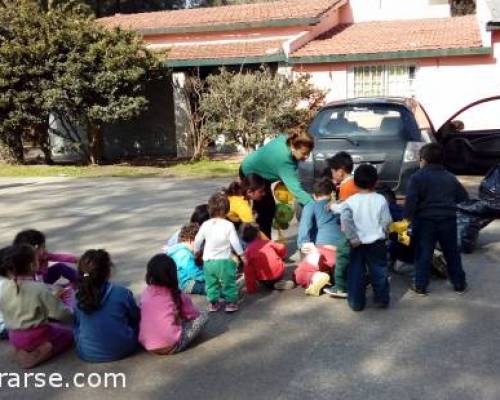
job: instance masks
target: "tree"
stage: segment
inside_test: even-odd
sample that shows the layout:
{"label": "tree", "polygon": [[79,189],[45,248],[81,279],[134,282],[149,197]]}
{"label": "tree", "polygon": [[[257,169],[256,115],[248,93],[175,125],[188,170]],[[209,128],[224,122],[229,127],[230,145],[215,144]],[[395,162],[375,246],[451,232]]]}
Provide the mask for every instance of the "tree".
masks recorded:
{"label": "tree", "polygon": [[203,129],[207,131],[207,137],[212,137],[223,134],[229,142],[239,144],[249,151],[264,143],[265,139],[273,136],[277,133],[293,129],[305,129],[324,100],[324,92],[317,89],[310,83],[308,75],[301,75],[296,79],[290,79],[280,74],[274,74],[269,68],[263,67],[259,70],[252,72],[231,72],[223,68],[217,74],[209,75],[206,81],[207,89],[201,96],[200,103],[200,109],[205,116]]}
{"label": "tree", "polygon": [[[0,141],[7,149],[11,160],[22,162],[22,137],[32,131],[36,137],[47,137],[49,114],[57,115],[60,119],[73,128],[71,139],[83,147],[91,163],[101,162],[103,150],[102,124],[135,117],[145,109],[147,101],[144,95],[145,83],[150,79],[157,65],[155,58],[145,49],[139,36],[134,33],[118,29],[108,30],[95,24],[92,18],[81,7],[56,6],[52,3],[47,12],[35,0],[3,0],[4,7],[0,7],[0,86]],[[84,144],[78,133],[77,126],[87,130],[89,145]]]}

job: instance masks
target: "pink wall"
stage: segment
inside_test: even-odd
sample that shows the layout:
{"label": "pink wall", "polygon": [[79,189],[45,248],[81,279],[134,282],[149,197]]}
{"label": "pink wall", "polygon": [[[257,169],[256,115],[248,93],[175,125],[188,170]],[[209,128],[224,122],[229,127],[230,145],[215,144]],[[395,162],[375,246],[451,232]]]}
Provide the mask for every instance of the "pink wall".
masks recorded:
{"label": "pink wall", "polygon": [[[348,72],[351,67],[362,65],[393,64],[413,64],[417,66],[415,86],[416,98],[425,108],[435,126],[439,126],[456,111],[466,105],[481,98],[500,94],[500,66],[497,61],[500,56],[500,32],[495,34],[495,56],[477,56],[438,58],[414,60],[390,60],[386,62],[371,62],[351,64],[310,64],[298,65],[294,67],[294,73],[309,73],[314,84],[318,87],[327,91],[327,101],[341,100],[348,97],[349,90]],[[498,120],[499,109],[498,113],[485,115],[484,118]]]}
{"label": "pink wall", "polygon": [[291,38],[303,32],[309,32],[312,27],[306,26],[297,26],[293,27],[285,27],[265,28],[241,30],[222,32],[206,32],[175,34],[147,35],[143,38],[147,43],[156,45],[161,44],[176,44],[193,42],[228,41],[245,41],[255,39],[271,39],[277,37]]}

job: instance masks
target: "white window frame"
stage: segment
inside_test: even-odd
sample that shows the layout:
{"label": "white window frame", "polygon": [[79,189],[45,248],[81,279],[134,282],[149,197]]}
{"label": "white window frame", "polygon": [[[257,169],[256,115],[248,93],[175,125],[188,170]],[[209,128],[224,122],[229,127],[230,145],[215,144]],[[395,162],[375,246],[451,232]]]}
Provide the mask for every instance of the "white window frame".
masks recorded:
{"label": "white window frame", "polygon": [[[389,64],[366,64],[354,65],[348,69],[347,86],[347,90],[348,98],[359,97],[375,97],[379,96],[386,97],[384,96],[399,97],[413,97],[416,93],[416,82],[418,71],[418,65],[414,63],[391,63]],[[355,78],[355,73],[357,69],[366,69],[366,68],[378,70],[381,70],[382,76],[381,89],[380,93],[368,94],[368,96],[363,89],[361,94],[357,94]],[[392,93],[390,78],[390,69],[398,67],[407,68],[408,72],[407,90],[399,93]],[[410,76],[410,68],[413,68],[413,76]],[[373,83],[372,81],[371,87],[373,87]]]}

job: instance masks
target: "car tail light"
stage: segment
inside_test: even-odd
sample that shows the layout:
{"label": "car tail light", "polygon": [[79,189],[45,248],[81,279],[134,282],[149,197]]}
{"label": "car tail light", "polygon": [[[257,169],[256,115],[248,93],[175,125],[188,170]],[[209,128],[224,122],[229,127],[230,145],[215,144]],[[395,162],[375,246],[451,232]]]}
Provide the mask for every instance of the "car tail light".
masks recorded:
{"label": "car tail light", "polygon": [[404,155],[403,162],[407,163],[412,162],[418,162],[420,159],[420,149],[426,144],[422,142],[408,142],[405,149]]}

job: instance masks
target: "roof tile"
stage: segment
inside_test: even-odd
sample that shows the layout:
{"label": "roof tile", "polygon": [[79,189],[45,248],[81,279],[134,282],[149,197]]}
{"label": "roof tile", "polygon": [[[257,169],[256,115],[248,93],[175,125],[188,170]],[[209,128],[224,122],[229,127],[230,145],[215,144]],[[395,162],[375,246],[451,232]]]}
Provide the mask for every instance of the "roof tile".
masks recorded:
{"label": "roof tile", "polygon": [[432,19],[367,22],[338,26],[314,40],[292,54],[292,57],[327,56],[358,54],[369,54],[387,52],[412,51],[440,49],[449,49],[478,47],[482,46],[481,36],[477,20],[474,15],[459,17]]}
{"label": "roof tile", "polygon": [[318,17],[339,2],[341,0],[279,0],[271,2],[206,8],[201,8],[132,14],[119,14],[112,16],[98,19],[98,22],[105,26],[112,27],[118,26],[139,31],[161,29],[220,25],[236,23],[266,22],[270,21]]}

